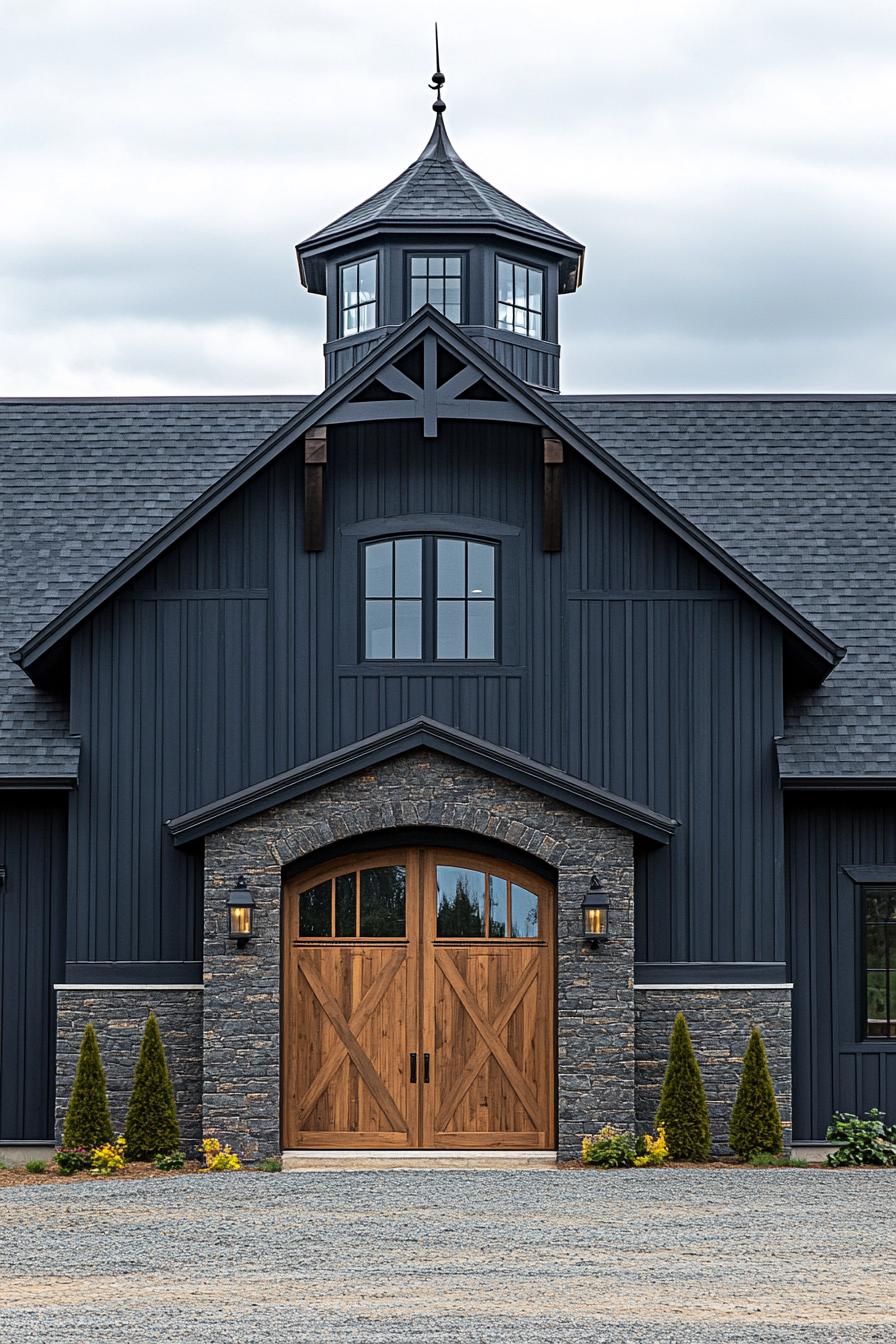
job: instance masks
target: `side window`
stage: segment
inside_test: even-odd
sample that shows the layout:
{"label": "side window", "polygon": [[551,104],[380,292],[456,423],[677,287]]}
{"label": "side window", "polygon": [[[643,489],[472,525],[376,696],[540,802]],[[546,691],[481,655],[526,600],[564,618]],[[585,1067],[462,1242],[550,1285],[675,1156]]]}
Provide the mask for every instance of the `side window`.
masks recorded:
{"label": "side window", "polygon": [[497,655],[497,544],[461,538],[420,536],[368,542],[363,548],[363,655],[366,660],[493,661]]}
{"label": "side window", "polygon": [[896,885],[892,884],[863,886],[864,923],[865,1037],[869,1039],[896,1038]]}
{"label": "side window", "polygon": [[377,257],[372,257],[340,267],[340,336],[349,336],[373,329],[376,325],[377,279]]}
{"label": "side window", "polygon": [[410,315],[428,303],[455,323],[461,322],[462,284],[462,258],[458,255],[439,256],[429,255],[415,255],[410,258]]}
{"label": "side window", "polygon": [[499,328],[538,339],[542,339],[543,327],[543,306],[544,272],[540,269],[498,258],[497,263],[497,324]]}

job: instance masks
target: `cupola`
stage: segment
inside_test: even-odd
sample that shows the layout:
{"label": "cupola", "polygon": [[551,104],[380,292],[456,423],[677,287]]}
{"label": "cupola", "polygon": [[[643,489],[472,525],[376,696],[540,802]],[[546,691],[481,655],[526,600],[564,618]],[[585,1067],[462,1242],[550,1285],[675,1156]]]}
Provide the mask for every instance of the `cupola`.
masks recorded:
{"label": "cupola", "polygon": [[558,298],[581,284],[584,246],[493,187],[465,164],[452,145],[445,126],[441,70],[433,75],[435,126],[421,155],[393,182],[296,246],[302,282],[312,292],[327,296],[326,382],[333,382],[366,355],[372,346],[429,302],[524,381],[551,391],[559,390]]}

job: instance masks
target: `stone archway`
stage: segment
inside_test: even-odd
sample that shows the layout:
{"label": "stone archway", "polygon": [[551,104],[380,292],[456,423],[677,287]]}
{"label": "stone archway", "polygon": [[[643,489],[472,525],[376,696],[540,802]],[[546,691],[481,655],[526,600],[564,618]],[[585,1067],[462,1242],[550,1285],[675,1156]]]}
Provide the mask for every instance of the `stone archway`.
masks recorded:
{"label": "stone archway", "polygon": [[[251,1158],[280,1152],[280,1062],[281,892],[283,867],[336,842],[394,828],[444,828],[499,840],[550,865],[557,874],[557,1124],[559,1155],[564,1158],[577,1153],[582,1135],[607,1122],[631,1127],[634,1119],[633,850],[631,833],[528,789],[422,748],[218,831],[206,839],[204,941],[204,1128]],[[256,935],[248,947],[239,951],[227,940],[226,895],[240,873],[246,874],[256,898]],[[612,902],[612,938],[599,951],[582,944],[580,901],[594,872]]]}

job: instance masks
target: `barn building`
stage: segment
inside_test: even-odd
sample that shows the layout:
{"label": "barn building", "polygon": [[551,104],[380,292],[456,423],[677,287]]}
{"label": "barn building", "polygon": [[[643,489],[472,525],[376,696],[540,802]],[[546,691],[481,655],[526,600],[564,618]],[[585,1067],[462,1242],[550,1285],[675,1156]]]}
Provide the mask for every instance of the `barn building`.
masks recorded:
{"label": "barn building", "polygon": [[388,186],[297,246],[302,283],[326,302],[325,387],[313,396],[3,399],[0,637],[0,1143],[45,1142],[60,1131],[84,1024],[95,1023],[120,1126],[147,1012],[157,1012],[172,1071],[185,1144],[214,1133],[248,1159],[310,1149],[541,1150],[567,1158],[601,1124],[648,1125],[655,1112],[671,1021],[683,1009],[702,1065],[717,1147],[722,1147],[750,1026],[762,1027],[788,1137],[820,1141],[834,1109],[896,1108],[895,398],[868,396],[563,396],[557,314],[583,282],[583,245],[477,176],[450,143],[439,86],[434,130],[419,158]]}

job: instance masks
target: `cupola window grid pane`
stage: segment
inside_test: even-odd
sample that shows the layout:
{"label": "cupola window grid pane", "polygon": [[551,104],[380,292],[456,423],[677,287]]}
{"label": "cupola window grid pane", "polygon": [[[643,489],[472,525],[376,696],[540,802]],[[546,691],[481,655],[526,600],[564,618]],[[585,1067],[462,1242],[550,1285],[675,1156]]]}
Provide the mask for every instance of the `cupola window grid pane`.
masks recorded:
{"label": "cupola window grid pane", "polygon": [[543,331],[543,303],[544,275],[541,269],[497,258],[497,328],[541,340]]}
{"label": "cupola window grid pane", "polygon": [[340,335],[345,336],[355,335],[373,329],[376,325],[377,279],[377,257],[370,257],[359,261],[346,264],[340,268],[341,315],[340,320]]}
{"label": "cupola window grid pane", "polygon": [[415,255],[410,258],[410,315],[429,303],[454,323],[460,323],[462,302],[462,258],[458,255]]}

